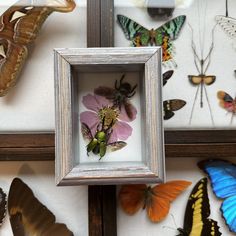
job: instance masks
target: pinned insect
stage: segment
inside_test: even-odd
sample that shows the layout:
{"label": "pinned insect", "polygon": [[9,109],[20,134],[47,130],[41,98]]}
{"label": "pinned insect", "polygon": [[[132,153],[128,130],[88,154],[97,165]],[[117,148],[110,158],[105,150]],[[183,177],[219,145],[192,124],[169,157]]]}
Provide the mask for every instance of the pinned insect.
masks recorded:
{"label": "pinned insect", "polygon": [[214,126],[214,122],[210,104],[206,88],[206,84],[208,86],[214,83],[216,79],[216,76],[212,75],[206,75],[206,73],[209,67],[211,60],[210,62],[212,52],[214,47],[214,33],[215,27],[213,27],[212,32],[212,42],[209,50],[205,58],[203,58],[203,42],[201,42],[200,46],[201,52],[201,56],[198,55],[196,48],[196,46],[193,39],[193,29],[189,23],[189,26],[192,32],[192,44],[191,42],[192,49],[194,56],[194,63],[197,70],[199,74],[197,75],[190,75],[188,76],[189,80],[192,85],[197,86],[197,89],[195,95],[193,104],[189,121],[189,124],[191,124],[194,109],[200,88],[200,106],[202,109],[203,105],[203,93],[205,93],[206,98],[210,113],[212,123]]}
{"label": "pinned insect", "polygon": [[164,73],[163,74],[163,86],[165,86],[168,81],[172,76],[174,72],[173,70],[169,70]]}
{"label": "pinned insect", "polygon": [[123,81],[125,76],[125,74],[123,74],[119,82],[116,79],[115,84],[115,88],[105,87],[106,86],[101,86],[95,89],[94,88],[94,93],[98,95],[103,96],[112,101],[114,107],[118,107],[120,111],[123,107],[124,108],[127,115],[130,120],[131,121],[135,119],[136,115],[137,112],[135,107],[131,104],[129,100],[134,96],[136,92],[137,84],[132,87],[130,83],[126,82]]}
{"label": "pinned insect", "polygon": [[6,195],[3,191],[1,187],[0,190],[0,226],[1,226],[5,217],[6,213],[6,204],[7,206],[6,202],[7,204],[6,199]]}
{"label": "pinned insect", "polygon": [[219,105],[223,108],[227,110],[227,111],[232,113],[230,124],[232,124],[234,115],[236,114],[236,97],[233,99],[230,95],[223,91],[218,91],[217,94],[218,99],[220,100]]}
{"label": "pinned insect", "polygon": [[164,219],[168,215],[170,208],[170,203],[176,199],[192,182],[181,180],[177,180],[173,181],[170,181],[163,184],[156,185],[152,187],[144,184],[125,185],[121,187],[119,194],[119,200],[121,207],[126,214],[133,215],[141,209],[141,208],[146,209],[149,219],[153,222],[158,222]]}
{"label": "pinned insect", "polygon": [[93,136],[90,129],[89,128],[85,123],[81,123],[81,131],[84,139],[88,141],[89,142],[87,146],[87,154],[92,151],[95,155],[99,155],[100,157],[99,161],[106,153],[107,149],[111,151],[115,151],[121,149],[126,146],[126,143],[122,141],[118,141],[110,143],[109,144],[109,139],[112,132],[112,124],[111,124],[107,127],[104,126],[104,122],[103,122],[102,126],[99,130],[99,126],[97,130],[97,131],[94,136],[93,138]]}
{"label": "pinned insect", "polygon": [[172,99],[170,100],[166,100],[163,102],[164,116],[164,120],[167,120],[173,117],[175,113],[173,112],[178,110],[180,109],[186,105],[186,101],[179,99]]}
{"label": "pinned insect", "polygon": [[149,30],[139,24],[131,19],[125,16],[121,15],[117,15],[117,18],[120,25],[125,34],[126,38],[132,42],[132,46],[136,47],[145,46],[162,46],[162,50],[163,54],[162,58],[163,62],[171,61],[175,67],[177,66],[173,58],[173,48],[172,41],[177,39],[182,28],[184,24],[186,17],[185,15],[181,15],[167,22],[163,25],[157,28],[158,29],[153,29]]}
{"label": "pinned insect", "polygon": [[231,17],[229,17],[228,10],[228,0],[226,0],[226,12],[225,16],[221,15],[216,16],[215,18],[217,22],[222,28],[226,33],[233,41],[233,45],[235,49],[236,47],[236,30],[235,32],[236,26],[236,19]]}
{"label": "pinned insect", "polygon": [[36,6],[32,5],[32,1],[26,0],[19,0],[16,4],[12,6],[5,12],[1,15],[0,24],[0,63],[1,67],[0,80],[0,96],[6,95],[9,90],[14,86],[23,66],[27,57],[29,45],[35,40],[42,25],[49,15],[54,11],[59,12],[68,12],[72,11],[75,7],[75,2],[72,0],[64,0],[64,5],[60,0],[55,0],[55,6],[49,5],[40,6]]}

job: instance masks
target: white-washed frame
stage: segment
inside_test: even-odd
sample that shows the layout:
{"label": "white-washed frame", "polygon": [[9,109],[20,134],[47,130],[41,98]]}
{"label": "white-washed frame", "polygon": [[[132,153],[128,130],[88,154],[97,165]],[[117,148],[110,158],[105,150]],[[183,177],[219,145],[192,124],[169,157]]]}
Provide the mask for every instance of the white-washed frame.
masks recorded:
{"label": "white-washed frame", "polygon": [[[161,47],[144,47],[142,48],[95,48],[73,49],[55,49],[54,55],[55,61],[55,81],[56,145],[56,185],[106,184],[143,183],[152,183],[164,181],[165,176],[164,145],[162,103],[162,83],[161,60]],[[73,67],[87,69],[92,66],[96,66],[100,67],[101,64],[104,70],[104,64],[110,71],[113,66],[133,70],[136,68],[143,68],[143,83],[141,97],[142,95],[142,113],[145,123],[142,127],[143,141],[143,158],[142,163],[119,163],[110,165],[109,163],[96,163],[85,165],[75,164],[75,148],[78,129],[78,115],[75,110],[78,101],[76,92],[77,82],[73,78]]]}

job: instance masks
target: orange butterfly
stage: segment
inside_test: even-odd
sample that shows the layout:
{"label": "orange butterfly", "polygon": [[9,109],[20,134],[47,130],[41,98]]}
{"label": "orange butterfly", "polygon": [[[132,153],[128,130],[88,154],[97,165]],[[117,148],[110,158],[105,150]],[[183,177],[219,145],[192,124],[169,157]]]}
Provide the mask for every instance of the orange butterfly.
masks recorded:
{"label": "orange butterfly", "polygon": [[168,214],[170,207],[170,203],[177,198],[177,196],[189,186],[192,182],[178,180],[176,181],[170,181],[164,184],[160,184],[153,187],[144,184],[136,185],[125,185],[121,187],[119,194],[119,198],[120,204],[122,208],[127,214],[132,215],[134,214],[141,208],[145,209],[146,208],[149,219],[153,222],[158,222],[164,219]]}

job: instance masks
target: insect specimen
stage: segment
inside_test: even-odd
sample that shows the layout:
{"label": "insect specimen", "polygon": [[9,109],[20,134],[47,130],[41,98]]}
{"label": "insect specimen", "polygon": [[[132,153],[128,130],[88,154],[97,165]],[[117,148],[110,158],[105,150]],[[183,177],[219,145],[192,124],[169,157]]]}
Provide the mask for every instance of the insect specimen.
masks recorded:
{"label": "insect specimen", "polygon": [[199,168],[203,170],[209,177],[211,181],[211,185],[216,196],[224,201],[223,202],[220,208],[224,219],[230,230],[235,233],[236,231],[236,213],[235,215],[236,209],[236,165],[230,162],[222,160],[217,159],[213,160],[205,160],[198,163]]}
{"label": "insect specimen", "polygon": [[125,112],[126,112],[128,117],[131,121],[134,120],[137,112],[135,108],[130,102],[129,100],[134,96],[136,92],[137,84],[132,87],[130,83],[126,82],[124,82],[125,74],[123,74],[119,82],[116,79],[114,88],[107,87],[105,86],[101,86],[95,89],[94,88],[94,93],[98,95],[103,96],[112,101],[114,107],[118,107],[120,111],[124,106]]}
{"label": "insect specimen", "polygon": [[173,112],[178,110],[180,109],[186,105],[186,102],[184,100],[178,99],[169,99],[171,100],[166,100],[163,102],[164,114],[164,120],[167,120],[173,117],[175,113]]}
{"label": "insect specimen", "polygon": [[0,96],[6,95],[9,90],[14,86],[24,64],[27,57],[29,45],[35,40],[42,25],[47,18],[53,11],[62,12],[68,12],[72,11],[75,7],[75,2],[72,0],[64,0],[64,5],[60,0],[55,0],[58,6],[33,6],[30,0],[19,0],[16,4],[12,6],[1,15],[0,26],[0,62],[1,66],[0,81]]}
{"label": "insect specimen", "polygon": [[178,180],[180,181],[169,181],[164,184],[160,184],[153,187],[143,184],[137,185],[123,185],[119,193],[119,200],[121,207],[126,214],[132,215],[142,208],[146,209],[149,219],[154,222],[158,222],[164,219],[168,214],[170,207],[170,203],[176,199],[182,191],[183,192],[192,182]]}
{"label": "insect specimen", "polygon": [[121,149],[126,146],[126,143],[122,141],[118,141],[110,143],[109,144],[109,140],[112,130],[112,124],[105,128],[103,122],[101,129],[98,128],[96,133],[93,138],[93,136],[90,129],[89,128],[85,123],[81,123],[81,131],[84,139],[88,141],[89,142],[87,146],[87,154],[92,151],[95,155],[99,155],[100,157],[99,161],[106,153],[108,149],[110,151],[115,151]]}
{"label": "insect specimen", "polygon": [[0,189],[0,225],[2,225],[4,219],[6,214],[6,195],[3,191],[1,187]]}
{"label": "insect specimen", "polygon": [[8,210],[10,218],[10,221],[13,233],[16,236],[37,236],[50,236],[54,235],[61,236],[73,236],[73,233],[67,228],[65,224],[55,223],[55,217],[53,213],[49,211],[47,207],[42,204],[34,195],[31,189],[19,178],[15,178],[12,182],[10,188],[8,199]]}
{"label": "insect specimen", "polygon": [[207,188],[207,178],[202,178],[194,187],[189,197],[186,208],[185,212],[184,221],[184,226],[182,230],[182,228],[178,228],[179,233],[178,236],[203,236],[203,235],[207,236],[209,235],[220,236],[221,234],[219,230],[219,225],[218,227],[217,222],[209,218],[208,218],[210,214],[210,208],[208,195]]}
{"label": "insect specimen", "polygon": [[[184,100],[178,99],[169,99],[171,100],[167,100],[163,101],[164,116],[164,120],[167,120],[174,116],[174,111],[176,111],[180,109],[187,104],[186,103]],[[163,87],[171,77],[173,75],[174,71],[173,70],[169,70],[164,73],[163,74]]]}
{"label": "insect specimen", "polygon": [[198,95],[200,89],[200,106],[202,109],[203,105],[203,96],[204,92],[207,102],[211,118],[212,124],[214,125],[213,115],[212,112],[207,92],[206,85],[208,86],[214,83],[216,79],[216,76],[212,75],[206,75],[206,73],[209,67],[211,61],[211,57],[214,46],[214,34],[215,26],[213,27],[212,32],[212,40],[210,48],[206,56],[204,58],[203,44],[203,40],[200,41],[200,50],[201,48],[200,56],[197,52],[196,46],[194,42],[193,29],[190,24],[189,26],[192,32],[192,40],[191,45],[194,57],[194,63],[196,68],[198,72],[198,75],[190,75],[188,76],[189,80],[192,85],[197,86],[197,89],[195,94],[193,103],[190,117],[189,122],[190,125],[192,120],[194,110]]}
{"label": "insect specimen", "polygon": [[173,70],[169,70],[164,73],[163,74],[163,86],[165,86],[168,81],[172,76],[174,72]]}
{"label": "insect specimen", "polygon": [[162,46],[162,51],[163,53],[162,58],[163,62],[171,61],[175,66],[177,66],[173,59],[173,55],[172,54],[173,50],[173,46],[172,41],[177,39],[182,28],[184,24],[186,17],[185,15],[181,15],[167,22],[161,26],[156,29],[149,30],[139,24],[131,19],[125,16],[121,15],[117,15],[117,18],[120,25],[125,34],[126,38],[132,42],[132,46],[138,47],[143,46]]}
{"label": "insect specimen", "polygon": [[218,91],[217,94],[218,99],[220,100],[219,105],[223,108],[227,110],[227,111],[232,113],[231,119],[230,123],[232,124],[234,115],[236,114],[236,98],[233,99],[230,95],[223,91]]}
{"label": "insect specimen", "polygon": [[217,22],[222,28],[226,33],[233,41],[233,45],[235,49],[236,47],[236,19],[231,17],[229,17],[228,12],[228,0],[226,0],[226,12],[225,16],[221,15],[216,16],[216,18],[215,18]]}

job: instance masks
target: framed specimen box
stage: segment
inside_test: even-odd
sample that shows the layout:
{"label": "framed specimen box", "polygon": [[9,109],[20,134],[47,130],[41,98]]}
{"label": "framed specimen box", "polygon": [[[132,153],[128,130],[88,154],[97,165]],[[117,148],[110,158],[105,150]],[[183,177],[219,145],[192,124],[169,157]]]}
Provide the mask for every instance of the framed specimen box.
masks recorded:
{"label": "framed specimen box", "polygon": [[[58,185],[85,184],[113,184],[139,182],[155,182],[164,180],[164,163],[162,113],[162,99],[161,88],[162,84],[161,73],[161,48],[138,48],[104,48],[82,49],[55,49],[55,89],[56,111],[56,181]],[[125,118],[124,110],[131,120]],[[107,152],[110,147],[114,153]],[[101,89],[106,92],[101,94]]]}

